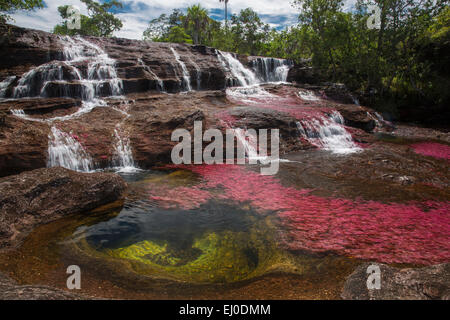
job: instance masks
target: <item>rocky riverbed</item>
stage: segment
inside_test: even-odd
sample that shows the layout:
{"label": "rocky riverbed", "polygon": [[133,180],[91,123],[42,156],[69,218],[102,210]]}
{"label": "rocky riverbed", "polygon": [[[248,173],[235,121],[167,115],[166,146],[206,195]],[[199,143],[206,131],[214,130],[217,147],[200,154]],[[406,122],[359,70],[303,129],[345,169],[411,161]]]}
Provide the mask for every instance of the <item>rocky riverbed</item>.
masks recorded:
{"label": "rocky riverbed", "polygon": [[[343,85],[324,83],[317,71],[282,59],[239,56],[205,47],[110,38],[69,38],[11,26],[1,37],[0,70],[0,256],[0,298],[64,298],[95,297],[106,298],[257,299],[447,299],[450,225],[449,181],[450,137],[448,130],[424,128],[412,124],[390,123],[374,110],[360,105]],[[280,151],[279,172],[273,176],[259,175],[261,165],[172,165],[171,152],[177,142],[171,141],[172,131],[184,128],[193,134],[195,122],[201,123],[203,130],[280,129]],[[369,261],[380,264],[386,286],[376,293],[366,290],[365,269]],[[75,264],[83,270],[83,288],[75,295],[66,291],[66,267]],[[242,138],[248,157],[254,145]],[[415,283],[425,288],[416,291]]]}

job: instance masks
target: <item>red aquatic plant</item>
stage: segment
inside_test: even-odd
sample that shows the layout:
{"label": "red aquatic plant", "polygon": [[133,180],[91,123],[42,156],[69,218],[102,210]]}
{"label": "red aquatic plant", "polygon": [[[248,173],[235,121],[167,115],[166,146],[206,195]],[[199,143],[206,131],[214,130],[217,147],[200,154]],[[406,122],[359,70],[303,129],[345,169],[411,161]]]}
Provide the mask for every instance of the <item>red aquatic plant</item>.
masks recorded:
{"label": "red aquatic plant", "polygon": [[418,143],[411,145],[411,146],[415,153],[421,154],[427,156],[444,159],[450,160],[450,146],[449,146],[442,144],[430,142],[421,142],[423,143]]}
{"label": "red aquatic plant", "polygon": [[346,199],[320,197],[311,194],[309,190],[300,190],[284,186],[273,176],[262,176],[257,173],[236,165],[202,165],[184,167],[202,176],[203,181],[191,190],[176,188],[164,196],[171,201],[178,201],[188,208],[203,203],[213,196],[207,191],[216,188],[221,188],[225,191],[215,197],[249,204],[256,210],[262,213],[276,212],[279,216],[284,230],[284,245],[291,250],[302,250],[312,252],[334,252],[338,254],[388,263],[404,263],[431,264],[450,261],[450,206],[449,202],[395,203],[384,203],[372,201],[358,201]]}

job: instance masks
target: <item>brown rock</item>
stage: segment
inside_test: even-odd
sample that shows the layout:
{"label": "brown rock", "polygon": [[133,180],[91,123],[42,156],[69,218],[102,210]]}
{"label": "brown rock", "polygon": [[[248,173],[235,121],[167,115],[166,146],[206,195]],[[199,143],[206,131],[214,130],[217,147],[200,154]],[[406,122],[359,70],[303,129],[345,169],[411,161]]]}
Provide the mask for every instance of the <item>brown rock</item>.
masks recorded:
{"label": "brown rock", "polygon": [[[229,114],[236,119],[235,127],[244,129],[249,128],[257,130],[262,129],[280,129],[280,152],[282,154],[310,148],[312,147],[307,141],[300,139],[300,133],[297,126],[297,120],[285,113],[269,109],[259,109],[247,107],[236,107],[229,111]],[[268,138],[270,138],[270,134],[268,131]],[[269,143],[267,147],[271,147]]]}
{"label": "brown rock", "polygon": [[14,281],[5,275],[0,273],[0,300],[77,300],[88,299],[75,294],[58,289],[46,286],[34,285],[19,285]]}
{"label": "brown rock", "polygon": [[[386,266],[388,265],[373,263],[367,263],[360,266],[350,275],[345,284],[341,295],[342,299],[355,300],[417,300],[446,299],[450,299],[450,264],[443,264],[420,268],[406,268],[402,269]],[[368,274],[366,273],[367,269],[371,264],[375,264],[380,267],[381,275],[381,289],[367,289],[367,282]]]}
{"label": "brown rock", "polygon": [[5,117],[5,122],[0,127],[0,177],[18,173],[24,171],[45,167],[46,165],[48,142],[49,126],[43,123],[26,121],[10,115]]}
{"label": "brown rock", "polygon": [[40,169],[23,173],[19,175],[11,176],[0,179],[0,248],[18,244],[31,229],[38,225],[55,220],[65,215],[85,212],[119,199],[125,191],[126,184],[119,175],[107,173],[79,173],[59,167],[58,168]]}

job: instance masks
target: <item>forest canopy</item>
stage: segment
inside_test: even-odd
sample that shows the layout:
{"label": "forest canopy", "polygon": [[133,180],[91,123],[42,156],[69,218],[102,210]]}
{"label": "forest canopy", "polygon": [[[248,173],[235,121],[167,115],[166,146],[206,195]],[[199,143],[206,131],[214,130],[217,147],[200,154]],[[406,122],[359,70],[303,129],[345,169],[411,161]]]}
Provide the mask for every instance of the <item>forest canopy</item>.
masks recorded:
{"label": "forest canopy", "polygon": [[[396,108],[412,108],[416,106],[436,106],[443,109],[450,104],[450,65],[448,52],[450,52],[450,9],[447,0],[359,0],[350,11],[344,9],[345,0],[294,0],[291,5],[298,14],[298,22],[281,30],[272,28],[251,8],[247,8],[224,19],[227,23],[213,19],[207,9],[198,4],[185,9],[176,9],[150,21],[142,39],[153,41],[203,45],[241,54],[267,56],[290,59],[298,64],[308,62],[309,66],[314,68],[324,81],[341,82],[363,99],[365,104],[394,112]],[[64,35],[85,35],[109,37],[122,28],[122,22],[115,13],[123,4],[116,0],[98,2],[93,0],[80,0],[87,6],[88,14],[80,16],[80,28],[68,28],[68,4],[57,8],[64,21],[54,27],[53,33]],[[40,0],[2,0],[0,4],[0,22],[5,22],[10,14],[18,10],[31,10],[43,7],[44,3]],[[374,27],[369,24],[374,19],[374,5],[378,10]],[[228,5],[229,1],[218,1],[218,5]]]}
{"label": "forest canopy", "polygon": [[[298,13],[298,23],[283,30],[277,30],[264,23],[255,11],[249,8],[232,15],[228,24],[220,23],[209,17],[207,10],[198,5],[188,8],[187,12],[175,10],[169,15],[164,14],[150,22],[143,35],[144,39],[163,42],[180,42],[200,44],[242,54],[268,56],[290,59],[298,63],[310,61],[311,66],[319,70],[324,80],[344,83],[353,91],[367,98],[366,103],[392,112],[398,106],[430,105],[444,107],[449,104],[450,93],[447,89],[450,85],[449,73],[450,10],[446,0],[358,0],[354,10],[344,11],[344,0],[294,0],[293,7]],[[377,5],[380,14],[375,28],[371,28],[368,20],[373,18],[373,5]]]}

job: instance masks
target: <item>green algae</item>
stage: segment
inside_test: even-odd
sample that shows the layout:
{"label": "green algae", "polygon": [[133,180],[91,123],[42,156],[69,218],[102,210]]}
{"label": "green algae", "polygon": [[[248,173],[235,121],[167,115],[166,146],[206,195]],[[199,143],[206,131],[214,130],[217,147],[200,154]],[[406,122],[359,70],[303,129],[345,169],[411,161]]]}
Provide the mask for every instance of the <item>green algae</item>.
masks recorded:
{"label": "green algae", "polygon": [[248,232],[236,232],[227,230],[219,232],[207,232],[193,240],[192,248],[181,250],[171,247],[169,243],[161,240],[145,240],[123,247],[98,251],[89,247],[88,242],[83,242],[83,251],[90,251],[90,255],[102,256],[128,262],[130,269],[139,274],[159,278],[164,278],[193,283],[227,283],[245,280],[260,276],[272,270],[274,266],[287,265],[287,258],[277,246],[274,240],[274,231],[270,226],[269,217],[256,223],[255,227]]}

